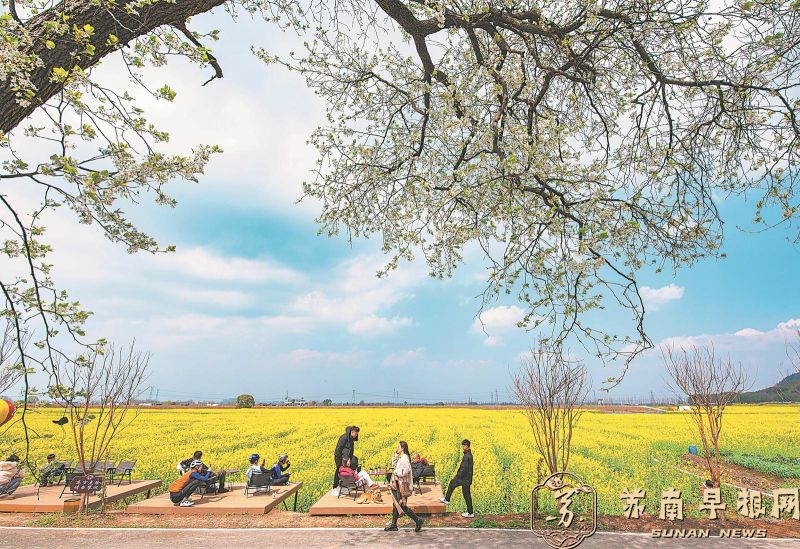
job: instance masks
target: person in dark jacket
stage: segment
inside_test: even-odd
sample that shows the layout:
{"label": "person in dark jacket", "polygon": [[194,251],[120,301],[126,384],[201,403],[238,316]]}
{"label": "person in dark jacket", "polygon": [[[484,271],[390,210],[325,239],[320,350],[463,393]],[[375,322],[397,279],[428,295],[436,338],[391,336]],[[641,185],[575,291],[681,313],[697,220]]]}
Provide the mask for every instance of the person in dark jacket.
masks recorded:
{"label": "person in dark jacket", "polygon": [[[188,458],[180,461],[177,465],[177,470],[183,475],[191,470],[191,463],[195,461],[201,461],[203,454],[202,450],[196,450],[191,458]],[[229,490],[225,488],[226,471],[211,472],[216,480],[214,482],[218,484],[218,488],[217,493],[227,493]],[[209,469],[204,465],[203,474]]]}
{"label": "person in dark jacket", "polygon": [[168,489],[171,501],[174,505],[184,507],[189,507],[193,505],[190,497],[198,487],[214,480],[212,472],[206,469],[203,473],[204,465],[201,460],[193,460],[190,464],[189,470],[169,485]]}
{"label": "person in dark jacket", "polygon": [[[342,465],[343,453],[347,453],[351,458],[351,462],[357,463],[354,454],[354,443],[358,440],[359,430],[359,426],[348,426],[343,434],[339,439],[336,446],[334,454],[335,466],[335,471],[333,481],[333,486],[334,490],[338,490],[339,476],[339,469]],[[357,465],[353,467],[357,469]]]}
{"label": "person in dark jacket", "polygon": [[284,472],[291,466],[287,454],[281,454],[279,457],[277,462],[273,465],[271,470],[272,472],[273,485],[286,485],[289,481],[290,474]]}
{"label": "person in dark jacket", "polygon": [[413,479],[415,482],[424,474],[426,466],[418,453],[414,453],[411,459],[411,466]]}
{"label": "person in dark jacket", "polygon": [[65,468],[65,463],[55,461],[56,455],[52,453],[47,456],[47,461],[44,467],[40,470],[41,478],[40,486],[44,487],[50,484],[53,477],[59,477],[63,476]]}
{"label": "person in dark jacket", "polygon": [[455,489],[460,486],[467,506],[467,511],[461,515],[466,518],[474,518],[473,506],[471,495],[471,487],[473,476],[473,457],[471,453],[470,442],[467,438],[462,441],[462,448],[463,456],[459,467],[454,478],[450,482],[445,497],[439,499],[441,502],[447,505]]}

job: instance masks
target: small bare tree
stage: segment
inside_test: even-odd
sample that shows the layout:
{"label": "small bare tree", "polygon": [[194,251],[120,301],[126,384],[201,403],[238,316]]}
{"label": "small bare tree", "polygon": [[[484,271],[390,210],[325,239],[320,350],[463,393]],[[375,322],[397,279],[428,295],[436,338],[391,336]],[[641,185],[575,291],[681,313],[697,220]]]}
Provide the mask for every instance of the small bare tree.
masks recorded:
{"label": "small bare tree", "polygon": [[796,333],[798,337],[795,343],[792,342],[787,339],[786,344],[786,353],[790,363],[797,372],[800,373],[800,329],[798,329]]}
{"label": "small bare tree", "polygon": [[678,391],[686,395],[690,409],[692,421],[700,438],[709,474],[714,487],[720,487],[721,475],[719,444],[725,408],[734,401],[739,394],[747,389],[749,381],[740,363],[733,363],[729,357],[723,358],[717,357],[713,346],[707,347],[692,346],[688,349],[678,349],[670,348],[662,349],[662,360]]}
{"label": "small bare tree", "polygon": [[[137,397],[146,378],[150,354],[138,352],[133,343],[129,347],[117,350],[112,346],[97,349],[70,362],[67,368],[60,368],[62,384],[50,387],[50,394],[64,405],[73,435],[78,461],[83,471],[93,472],[101,458],[108,457],[111,443],[120,430],[131,422],[126,422],[131,405]],[[88,495],[81,502],[82,509],[88,502]]]}
{"label": "small bare tree", "polygon": [[[18,359],[19,353],[19,347],[16,334],[16,327],[11,319],[6,319],[6,321],[0,346],[0,396],[17,383],[21,378],[23,374],[23,368],[21,363]],[[23,347],[26,342],[23,340]]]}
{"label": "small bare tree", "polygon": [[570,458],[571,444],[574,428],[582,412],[579,406],[586,398],[592,383],[583,362],[568,359],[563,355],[561,345],[540,341],[522,361],[521,369],[513,376],[513,387],[516,398],[522,406],[531,428],[536,446],[551,474],[567,470]]}

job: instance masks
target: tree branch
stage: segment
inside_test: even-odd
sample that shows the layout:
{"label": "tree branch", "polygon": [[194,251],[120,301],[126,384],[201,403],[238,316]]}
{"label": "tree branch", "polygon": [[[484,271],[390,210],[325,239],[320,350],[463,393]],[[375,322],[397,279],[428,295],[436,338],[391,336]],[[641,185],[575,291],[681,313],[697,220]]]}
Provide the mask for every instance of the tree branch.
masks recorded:
{"label": "tree branch", "polygon": [[[52,78],[54,69],[61,68],[70,71],[76,66],[85,71],[111,52],[137,38],[163,25],[181,25],[189,18],[223,4],[227,0],[182,0],[178,2],[159,1],[150,3],[144,3],[134,11],[128,11],[124,2],[111,3],[107,2],[99,3],[93,0],[65,0],[24,22],[24,31],[34,38],[31,46],[22,53],[40,59],[42,64],[31,71],[30,79],[35,96],[30,102],[20,101],[20,94],[26,91],[14,89],[11,80],[5,80],[0,88],[0,132],[8,133],[36,109],[65,87],[62,79]],[[89,48],[67,35],[50,41],[53,36],[52,25],[63,21],[64,15],[69,17],[70,28],[84,29],[88,24],[94,31],[88,39]],[[109,40],[109,35],[114,35],[117,40]]]}
{"label": "tree branch", "polygon": [[177,29],[181,31],[187,39],[191,42],[199,49],[204,51],[209,63],[215,70],[215,75],[202,84],[204,86],[216,78],[223,78],[223,72],[215,56],[212,55],[210,51],[205,48],[202,44],[187,28],[184,21],[172,25]]}

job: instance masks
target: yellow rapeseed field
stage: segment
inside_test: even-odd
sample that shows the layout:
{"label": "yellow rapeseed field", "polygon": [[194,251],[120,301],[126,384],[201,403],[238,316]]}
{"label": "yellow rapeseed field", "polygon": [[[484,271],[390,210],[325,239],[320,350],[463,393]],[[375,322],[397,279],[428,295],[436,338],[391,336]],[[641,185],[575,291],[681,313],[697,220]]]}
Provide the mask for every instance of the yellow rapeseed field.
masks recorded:
{"label": "yellow rapeseed field", "polygon": [[[473,495],[478,512],[521,512],[529,510],[529,492],[535,484],[537,456],[526,420],[521,411],[509,409],[449,408],[354,408],[144,409],[113,443],[112,459],[137,459],[135,478],[159,478],[170,482],[176,476],[175,463],[202,448],[205,461],[215,468],[245,467],[248,455],[255,451],[273,463],[279,453],[289,453],[293,467],[293,479],[305,483],[298,502],[304,511],[332,485],[334,444],[347,425],[360,425],[361,433],[355,452],[364,468],[388,464],[398,439],[406,440],[411,449],[434,461],[441,481],[449,481],[460,459],[460,440],[466,437],[472,441],[475,464]],[[582,418],[573,441],[571,470],[597,489],[600,512],[620,515],[623,507],[618,494],[625,488],[645,487],[647,512],[657,511],[661,491],[671,486],[683,490],[688,512],[698,504],[700,479],[676,470],[689,444],[696,444],[686,412],[655,414],[616,414],[587,411]],[[733,406],[726,415],[722,444],[723,452],[733,461],[768,470],[773,467],[786,478],[789,487],[800,483],[800,405],[784,406]],[[75,456],[70,431],[51,422],[62,415],[58,409],[41,409],[29,413],[32,459],[41,464],[48,452],[55,452],[61,460]],[[19,421],[0,431],[0,453],[25,452]],[[463,499],[456,495],[451,510],[463,510]],[[728,491],[725,499],[735,503],[735,491]]]}

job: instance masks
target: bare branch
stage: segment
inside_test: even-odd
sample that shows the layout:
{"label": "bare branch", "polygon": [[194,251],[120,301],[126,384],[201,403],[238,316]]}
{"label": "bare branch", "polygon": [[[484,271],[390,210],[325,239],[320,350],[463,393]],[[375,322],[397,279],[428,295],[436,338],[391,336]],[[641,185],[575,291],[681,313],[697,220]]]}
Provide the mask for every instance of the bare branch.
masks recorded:
{"label": "bare branch", "polygon": [[570,457],[572,439],[574,428],[582,413],[580,406],[585,400],[591,387],[591,381],[584,365],[580,362],[571,360],[564,356],[560,345],[539,341],[538,346],[522,359],[521,369],[513,377],[513,391],[523,409],[531,428],[535,444],[551,473],[567,471]]}
{"label": "bare branch", "polygon": [[749,380],[741,365],[733,363],[730,358],[717,357],[713,347],[699,347],[693,346],[688,349],[676,349],[669,347],[662,349],[662,361],[678,390],[687,397],[692,419],[703,448],[704,456],[711,480],[716,488],[720,486],[721,473],[720,438],[725,408],[736,400],[737,396],[748,388]]}

